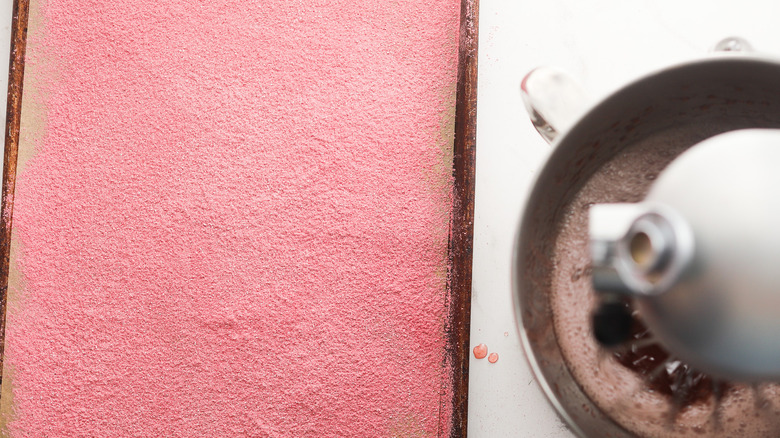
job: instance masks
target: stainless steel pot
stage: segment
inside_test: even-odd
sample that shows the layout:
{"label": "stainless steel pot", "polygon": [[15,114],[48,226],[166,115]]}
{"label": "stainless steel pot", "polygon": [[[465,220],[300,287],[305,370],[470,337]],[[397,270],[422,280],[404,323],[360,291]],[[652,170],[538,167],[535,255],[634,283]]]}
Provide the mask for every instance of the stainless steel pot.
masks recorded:
{"label": "stainless steel pot", "polygon": [[[753,128],[780,128],[780,64],[777,59],[739,51],[748,45],[740,39],[728,39],[717,46],[721,52],[642,77],[582,112],[582,92],[558,71],[538,69],[525,78],[522,87],[532,120],[544,138],[553,142],[554,150],[536,180],[526,204],[516,240],[513,279],[516,316],[523,345],[533,371],[551,403],[574,432],[582,436],[687,436],[692,433],[710,436],[780,436],[780,389],[775,385],[749,385],[712,379],[681,371],[686,365],[659,354],[652,367],[627,365],[618,359],[651,347],[642,333],[637,334],[629,352],[607,351],[594,341],[590,328],[590,316],[598,302],[592,286],[588,228],[588,211],[593,204],[630,203],[642,201],[659,173],[680,154],[697,143],[724,132]],[[697,396],[677,397],[673,390],[667,394],[652,382],[663,372],[667,380],[696,378]],[[751,413],[750,422],[725,420]]]}

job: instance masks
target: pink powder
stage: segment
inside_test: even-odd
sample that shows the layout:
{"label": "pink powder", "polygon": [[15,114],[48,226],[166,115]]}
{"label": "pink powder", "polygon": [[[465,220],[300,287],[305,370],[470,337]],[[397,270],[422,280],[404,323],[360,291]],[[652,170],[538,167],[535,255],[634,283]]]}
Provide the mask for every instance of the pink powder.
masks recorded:
{"label": "pink powder", "polygon": [[45,134],[18,179],[14,224],[20,248],[13,257],[23,280],[8,321],[7,360],[13,371],[14,417],[8,426],[11,436],[293,436],[297,437],[446,435],[451,410],[446,397],[452,390],[445,367],[446,263],[450,199],[449,123],[456,71],[459,1],[336,1],[58,0],[41,4],[41,29],[31,32],[27,74],[54,66],[57,73],[35,83],[45,97]]}

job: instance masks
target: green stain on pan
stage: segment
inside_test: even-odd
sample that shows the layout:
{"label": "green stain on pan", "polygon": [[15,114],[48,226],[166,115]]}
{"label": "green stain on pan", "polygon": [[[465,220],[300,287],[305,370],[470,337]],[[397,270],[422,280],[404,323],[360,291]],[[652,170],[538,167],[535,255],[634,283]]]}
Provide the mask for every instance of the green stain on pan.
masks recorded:
{"label": "green stain on pan", "polygon": [[[27,41],[20,127],[17,162],[17,180],[33,157],[46,135],[47,109],[45,103],[51,88],[59,79],[57,71],[60,64],[55,52],[56,48],[44,46],[38,38],[28,36]],[[10,249],[9,273],[7,293],[6,322],[7,326],[6,341],[8,337],[8,327],[12,325],[13,316],[22,302],[19,291],[24,290],[24,279],[19,270],[14,268],[22,249],[18,238],[16,229],[12,229]],[[9,436],[7,425],[15,419],[14,382],[15,370],[6,355],[3,359],[2,382],[0,389],[0,435]],[[28,35],[43,35],[46,31],[44,25],[45,21],[39,1],[29,1]]]}
{"label": "green stain on pan", "polygon": [[392,423],[389,431],[392,438],[426,438],[429,436],[425,431],[421,420],[414,414],[406,414]]}

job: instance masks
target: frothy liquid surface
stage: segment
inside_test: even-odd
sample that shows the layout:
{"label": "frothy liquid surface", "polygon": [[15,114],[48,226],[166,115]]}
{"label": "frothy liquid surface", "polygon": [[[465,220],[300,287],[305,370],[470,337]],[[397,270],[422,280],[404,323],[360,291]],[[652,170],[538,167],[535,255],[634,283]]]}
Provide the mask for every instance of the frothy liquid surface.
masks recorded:
{"label": "frothy liquid surface", "polygon": [[667,163],[681,152],[684,141],[676,141],[674,145],[664,141],[668,136],[685,137],[685,132],[667,133],[662,137],[651,137],[632,146],[607,163],[582,189],[569,207],[568,216],[555,243],[556,262],[553,271],[550,297],[556,334],[562,353],[573,375],[585,393],[612,419],[629,431],[640,436],[655,437],[680,437],[695,436],[728,437],[736,436],[767,437],[780,437],[780,385],[767,383],[753,386],[712,380],[671,357],[651,339],[652,334],[642,328],[640,314],[634,333],[634,347],[627,345],[614,352],[605,350],[596,343],[590,331],[590,315],[595,305],[595,293],[592,289],[588,248],[588,210],[593,203],[614,202],[636,202],[641,200],[654,179]]}

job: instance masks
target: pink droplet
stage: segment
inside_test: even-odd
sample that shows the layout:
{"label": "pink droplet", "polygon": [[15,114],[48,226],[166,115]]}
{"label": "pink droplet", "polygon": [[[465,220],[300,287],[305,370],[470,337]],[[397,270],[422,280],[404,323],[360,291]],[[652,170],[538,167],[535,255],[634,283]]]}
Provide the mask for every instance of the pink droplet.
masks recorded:
{"label": "pink droplet", "polygon": [[497,353],[494,352],[489,355],[488,360],[491,363],[495,363],[497,362],[499,357]]}
{"label": "pink droplet", "polygon": [[504,336],[507,337],[509,336],[509,332],[504,332]]}
{"label": "pink droplet", "polygon": [[475,346],[473,350],[473,353],[476,359],[482,359],[486,357],[487,353],[488,350],[486,345],[484,344],[480,344],[476,346]]}

